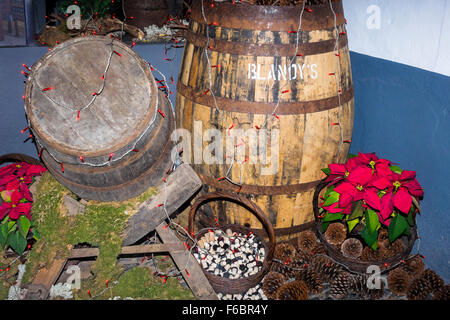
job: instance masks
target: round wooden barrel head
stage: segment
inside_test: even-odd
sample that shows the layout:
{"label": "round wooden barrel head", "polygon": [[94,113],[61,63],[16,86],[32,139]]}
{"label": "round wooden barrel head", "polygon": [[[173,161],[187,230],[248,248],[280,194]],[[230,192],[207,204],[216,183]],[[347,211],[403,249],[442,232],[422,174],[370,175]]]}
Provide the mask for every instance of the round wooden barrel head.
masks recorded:
{"label": "round wooden barrel head", "polygon": [[[33,67],[27,86],[26,99],[26,111],[31,124],[37,136],[58,150],[70,154],[99,155],[114,151],[135,141],[153,119],[158,101],[155,82],[145,62],[132,50],[121,42],[110,38],[97,36],[77,38],[66,42],[56,47],[39,60]],[[96,94],[95,100],[90,106],[84,109],[92,100]]]}

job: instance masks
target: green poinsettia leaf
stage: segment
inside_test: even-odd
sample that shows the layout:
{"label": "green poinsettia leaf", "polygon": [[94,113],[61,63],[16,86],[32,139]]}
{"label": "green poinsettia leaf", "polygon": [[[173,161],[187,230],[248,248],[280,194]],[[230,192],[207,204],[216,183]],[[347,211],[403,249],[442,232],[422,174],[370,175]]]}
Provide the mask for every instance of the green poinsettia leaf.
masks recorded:
{"label": "green poinsettia leaf", "polygon": [[16,221],[12,220],[11,220],[9,221],[8,222],[8,233],[15,231],[16,227],[17,227],[16,225]]}
{"label": "green poinsettia leaf", "polygon": [[330,186],[329,189],[328,187],[324,195],[325,200],[335,188],[335,185],[332,185],[334,186]]}
{"label": "green poinsettia leaf", "polygon": [[33,237],[35,240],[39,240],[40,238],[40,234],[34,227],[33,230]]}
{"label": "green poinsettia leaf", "polygon": [[396,166],[390,166],[390,170],[396,173],[401,174],[403,171],[400,167]]}
{"label": "green poinsettia leaf", "polygon": [[407,217],[406,219],[402,214],[396,214],[391,220],[391,221],[388,228],[388,232],[389,240],[391,243],[397,239],[399,237],[404,234],[409,234],[409,230],[410,226],[407,221]]}
{"label": "green poinsettia leaf", "polygon": [[341,220],[343,219],[344,215],[343,213],[333,213],[327,212],[324,217],[323,220],[323,222],[330,222],[334,221]]}
{"label": "green poinsettia leaf", "polygon": [[354,219],[363,217],[364,212],[364,208],[362,205],[362,200],[353,203],[351,208],[351,212],[347,217],[347,221],[354,220]]}
{"label": "green poinsettia leaf", "polygon": [[349,159],[357,157],[357,155],[349,153],[348,157]]}
{"label": "green poinsettia leaf", "polygon": [[379,218],[377,213],[371,209],[367,209],[365,215],[365,225],[371,234],[379,229],[380,225]]}
{"label": "green poinsettia leaf", "polygon": [[328,198],[327,196],[323,205],[324,207],[329,206],[339,201],[340,194],[334,191],[331,191],[328,196]]}
{"label": "green poinsettia leaf", "polygon": [[415,225],[415,221],[414,216],[415,218],[415,212],[410,212],[414,210],[410,210],[410,211],[407,217],[407,221],[409,225],[409,226],[414,227]]}
{"label": "green poinsettia leaf", "polygon": [[22,236],[19,232],[13,232],[8,235],[7,242],[10,247],[17,253],[20,255],[24,252],[27,244],[26,238]]}
{"label": "green poinsettia leaf", "polygon": [[360,221],[359,218],[358,218],[351,220],[347,220],[348,232],[352,232],[352,231],[354,228],[359,222]]}
{"label": "green poinsettia leaf", "polygon": [[11,200],[11,196],[14,190],[5,190],[0,193],[1,197],[4,200],[2,201],[9,202],[10,204]]}
{"label": "green poinsettia leaf", "polygon": [[375,251],[377,250],[378,246],[378,231],[376,230],[372,232],[370,232],[366,224],[361,233],[362,238],[364,239],[365,243]]}
{"label": "green poinsettia leaf", "polygon": [[322,168],[324,169],[320,169],[328,176],[331,174],[331,170],[328,168]]}
{"label": "green poinsettia leaf", "polygon": [[18,229],[21,235],[25,238],[27,237],[31,224],[31,223],[27,217],[22,215],[18,220]]}
{"label": "green poinsettia leaf", "polygon": [[330,223],[331,222],[322,222],[321,227],[322,233],[325,233]]}
{"label": "green poinsettia leaf", "polygon": [[0,242],[1,248],[4,248],[6,244],[7,240],[8,232],[8,225],[6,223],[2,223],[4,224],[0,225]]}

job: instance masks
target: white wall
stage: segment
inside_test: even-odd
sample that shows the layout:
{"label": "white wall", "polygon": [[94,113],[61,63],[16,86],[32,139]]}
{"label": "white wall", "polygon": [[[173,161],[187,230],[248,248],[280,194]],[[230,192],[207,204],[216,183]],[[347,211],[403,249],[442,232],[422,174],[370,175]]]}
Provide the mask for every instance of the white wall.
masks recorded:
{"label": "white wall", "polygon": [[360,53],[409,65],[445,75],[450,76],[450,0],[343,0],[345,15],[348,21],[347,27],[350,50]]}

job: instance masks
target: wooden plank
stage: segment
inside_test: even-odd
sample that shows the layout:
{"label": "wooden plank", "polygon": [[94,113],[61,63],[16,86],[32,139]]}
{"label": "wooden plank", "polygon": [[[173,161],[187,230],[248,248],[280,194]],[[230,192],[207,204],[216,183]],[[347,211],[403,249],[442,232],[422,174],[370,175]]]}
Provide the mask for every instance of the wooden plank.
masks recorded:
{"label": "wooden plank", "polygon": [[[134,243],[152,231],[167,218],[167,214],[170,215],[173,213],[201,188],[202,184],[201,180],[191,167],[187,164],[181,164],[173,173],[169,175],[165,183],[161,183],[158,187],[158,193],[147,200],[139,207],[138,212],[131,217],[125,230],[125,236],[122,244],[126,246]],[[160,205],[165,203],[165,206]]]}
{"label": "wooden plank", "polygon": [[[201,267],[196,260],[194,256],[189,253],[189,251],[185,250],[182,252],[178,251],[169,251],[169,252],[178,268],[182,273],[184,279],[189,286],[196,298],[202,300],[218,300],[217,295],[204,274]],[[172,243],[180,241],[175,235],[172,230],[168,228],[164,228],[165,224],[164,223],[157,226],[156,230],[164,243]]]}
{"label": "wooden plank", "polygon": [[[25,299],[28,300],[43,300],[47,299],[50,292],[50,289],[56,281],[64,268],[64,267],[68,259],[55,259],[49,267],[44,268],[40,269],[33,281],[28,287]],[[68,249],[72,250],[73,245],[67,245]]]}
{"label": "wooden plank", "polygon": [[[178,251],[183,252],[185,251],[185,247],[183,243],[179,242],[175,243],[164,243],[158,244],[140,245],[128,246],[122,247],[120,255],[133,254],[141,254],[154,253],[167,252],[171,251],[174,252]],[[99,248],[81,248],[77,249],[73,249],[71,250],[69,259],[77,259],[98,256],[99,252]]]}

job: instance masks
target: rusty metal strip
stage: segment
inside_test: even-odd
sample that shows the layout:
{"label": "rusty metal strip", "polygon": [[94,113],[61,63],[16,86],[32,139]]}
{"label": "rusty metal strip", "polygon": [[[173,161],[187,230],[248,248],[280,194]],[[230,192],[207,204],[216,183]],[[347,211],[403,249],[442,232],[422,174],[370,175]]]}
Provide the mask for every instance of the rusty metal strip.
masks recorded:
{"label": "rusty metal strip", "polygon": [[315,188],[319,184],[321,180],[314,181],[306,183],[287,185],[278,185],[268,186],[250,185],[244,184],[240,186],[233,184],[227,180],[223,180],[219,181],[215,178],[201,174],[197,172],[199,176],[203,183],[213,187],[217,189],[234,192],[238,192],[242,194],[263,195],[283,195],[294,194],[304,192]]}
{"label": "rusty metal strip", "polygon": [[[294,57],[297,52],[305,56],[320,54],[334,51],[336,43],[336,39],[332,39],[318,42],[303,43],[299,45],[298,51],[296,51],[295,45],[289,44],[271,44],[267,43],[263,44],[256,44],[240,42],[235,42],[211,38],[209,40],[209,45],[212,51],[236,55],[251,56],[264,56],[273,57],[277,56],[286,57]],[[186,40],[194,45],[198,47],[205,47],[207,42],[206,36],[195,33],[190,30],[186,33]],[[346,35],[339,38],[339,48],[345,48],[348,44],[348,39]]]}
{"label": "rusty metal strip", "polygon": [[[316,100],[307,101],[285,102],[280,102],[277,111],[277,115],[292,115],[312,113],[324,111],[339,107],[339,96],[333,96],[333,97]],[[257,114],[271,114],[276,106],[276,103],[272,103],[248,101],[237,100],[216,96],[217,107],[222,111]],[[181,81],[178,81],[177,86],[177,92],[186,98],[196,103],[206,106],[215,106],[214,101],[212,96],[198,91],[193,87],[184,85]],[[353,86],[341,94],[340,99],[341,104],[344,104],[352,100],[354,96],[354,91]]]}
{"label": "rusty metal strip", "polygon": [[[301,6],[271,6],[242,4],[233,4],[229,2],[224,2],[220,3],[215,3],[214,7],[204,4],[204,10],[208,25],[213,23],[223,27],[232,27],[252,30],[271,31],[294,31],[298,29],[299,18],[301,10]],[[313,5],[307,7],[313,11],[309,12],[305,11],[302,18],[302,30],[307,31],[324,29],[334,27],[334,16],[328,5]],[[343,25],[346,21],[343,12],[342,0],[333,1],[333,8],[337,15],[336,20],[337,26]],[[202,13],[200,0],[193,3],[191,18],[200,23],[205,23]]]}

